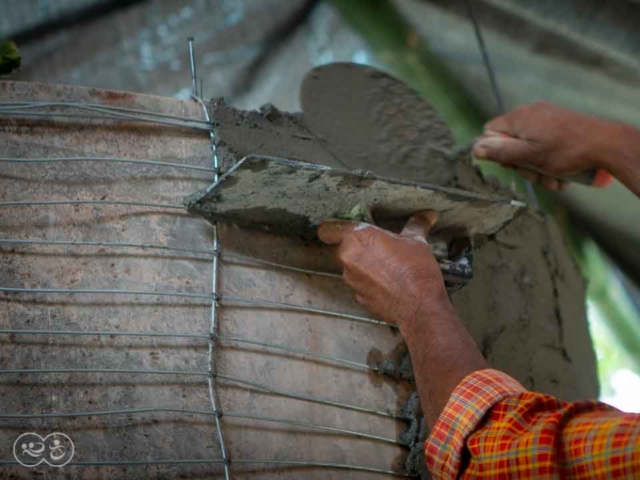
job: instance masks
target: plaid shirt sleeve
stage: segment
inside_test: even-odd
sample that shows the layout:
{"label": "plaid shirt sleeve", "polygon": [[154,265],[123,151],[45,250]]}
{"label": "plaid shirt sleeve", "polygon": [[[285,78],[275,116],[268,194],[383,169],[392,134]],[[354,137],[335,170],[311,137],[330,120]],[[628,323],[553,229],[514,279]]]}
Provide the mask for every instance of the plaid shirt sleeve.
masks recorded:
{"label": "plaid shirt sleeve", "polygon": [[551,396],[528,391],[510,376],[496,370],[482,370],[469,375],[456,387],[425,444],[428,467],[434,479],[469,479],[473,478],[512,479],[560,478],[585,479],[623,479],[640,478],[640,415],[622,413],[611,407],[596,401],[562,402]]}

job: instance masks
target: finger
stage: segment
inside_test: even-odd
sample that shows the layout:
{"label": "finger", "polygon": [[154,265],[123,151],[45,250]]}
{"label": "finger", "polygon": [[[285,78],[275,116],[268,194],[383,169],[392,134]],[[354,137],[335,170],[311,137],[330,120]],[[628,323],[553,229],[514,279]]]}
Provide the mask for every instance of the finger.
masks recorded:
{"label": "finger", "polygon": [[513,129],[508,115],[504,115],[500,116],[485,124],[484,128],[485,134],[490,134],[493,132],[498,132],[503,134],[512,135]]}
{"label": "finger", "polygon": [[564,180],[560,180],[558,189],[559,191],[563,191],[567,189],[569,187],[570,183],[570,182]]}
{"label": "finger", "polygon": [[353,288],[356,279],[353,274],[349,269],[345,268],[343,271],[342,277],[344,282],[349,286]]}
{"label": "finger", "polygon": [[341,243],[346,235],[353,232],[354,230],[359,224],[354,222],[344,221],[329,221],[322,223],[318,229],[318,237],[323,242],[330,245],[337,245]]}
{"label": "finger", "polygon": [[487,137],[513,137],[517,138],[517,136],[516,135],[512,135],[508,133],[503,130],[492,129],[485,126],[485,128],[484,132],[482,136],[483,138]]}
{"label": "finger", "polygon": [[415,214],[408,220],[400,234],[401,236],[415,238],[413,237],[418,237],[426,239],[430,231],[437,222],[438,214],[436,211],[423,211]]}
{"label": "finger", "polygon": [[531,170],[520,168],[515,168],[516,172],[521,176],[527,180],[534,183],[539,183],[541,175],[538,173]]}
{"label": "finger", "polygon": [[503,164],[518,164],[527,163],[535,155],[535,150],[529,142],[517,138],[500,135],[495,136],[482,136],[474,145],[473,150],[473,154],[477,159],[488,160]]}

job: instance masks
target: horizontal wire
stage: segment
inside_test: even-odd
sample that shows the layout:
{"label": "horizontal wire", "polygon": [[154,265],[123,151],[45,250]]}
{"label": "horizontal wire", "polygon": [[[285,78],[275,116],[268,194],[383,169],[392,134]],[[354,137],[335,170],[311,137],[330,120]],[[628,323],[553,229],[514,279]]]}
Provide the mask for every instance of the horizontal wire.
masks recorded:
{"label": "horizontal wire", "polygon": [[[165,407],[150,407],[146,408],[124,409],[96,411],[86,411],[51,413],[36,413],[32,414],[16,413],[0,413],[0,419],[32,419],[55,418],[92,417],[142,414],[149,413],[173,413],[199,415],[211,417],[212,413],[211,409],[201,410]],[[226,417],[252,420],[303,427],[324,431],[339,433],[399,445],[404,445],[398,440],[357,431],[328,426],[307,422],[268,416],[260,416],[236,412],[225,412],[221,415]]]}
{"label": "horizontal wire", "polygon": [[234,253],[221,253],[221,257],[225,260],[225,257],[230,258],[235,258],[240,260],[244,260],[276,268],[284,269],[300,273],[342,279],[342,275],[334,273],[309,269],[287,265],[240,254]]}
{"label": "horizontal wire", "polygon": [[237,418],[254,420],[274,423],[288,425],[303,427],[355,436],[397,445],[404,445],[398,440],[386,437],[345,429],[325,426],[313,423],[279,418],[267,416],[260,416],[231,412],[224,412],[225,417]]}
{"label": "horizontal wire", "polygon": [[[74,467],[72,466],[84,467],[95,466],[93,467],[104,466],[138,466],[161,465],[181,465],[185,464],[189,465],[194,464],[214,464],[225,463],[223,459],[161,459],[157,460],[130,460],[96,461],[71,462],[64,465],[66,467]],[[23,465],[15,460],[0,460],[0,465]]]}
{"label": "horizontal wire", "polygon": [[190,333],[157,332],[139,331],[101,331],[79,330],[31,330],[9,329],[0,329],[0,335],[48,335],[71,336],[113,336],[136,337],[159,337],[194,338],[207,340],[211,337],[209,335]]}
{"label": "horizontal wire", "polygon": [[359,471],[384,474],[396,476],[409,477],[407,473],[370,467],[354,465],[326,462],[313,462],[301,461],[279,460],[274,460],[266,459],[262,460],[244,459],[235,459],[231,462],[234,464],[267,464],[289,466],[313,467],[324,468],[330,468]]}
{"label": "horizontal wire", "polygon": [[224,294],[219,297],[222,302],[226,300],[235,302],[244,303],[269,307],[277,307],[290,310],[307,312],[312,313],[317,313],[350,320],[358,322],[385,326],[393,328],[397,328],[396,325],[366,317],[345,313],[326,310],[318,308],[260,299],[258,299],[243,297],[231,294]]}
{"label": "horizontal wire", "polygon": [[[117,289],[81,289],[59,288],[36,288],[14,287],[0,287],[0,292],[13,293],[56,294],[97,294],[120,295],[139,295],[214,299],[213,294],[207,293],[197,293],[174,291],[119,290]],[[326,310],[318,308],[260,299],[250,298],[229,294],[218,295],[218,299],[223,302],[228,301],[275,308],[321,314],[334,317],[341,318],[358,322],[397,328],[395,325],[366,317],[359,316],[346,313]]]}
{"label": "horizontal wire", "polygon": [[105,416],[130,415],[148,413],[177,413],[212,416],[211,410],[199,410],[165,407],[151,407],[147,408],[125,409],[112,410],[94,411],[61,412],[59,413],[0,413],[0,419],[29,419],[52,418],[68,418],[72,417]]}
{"label": "horizontal wire", "polygon": [[[0,370],[0,373],[112,373],[186,375],[208,376],[209,372],[185,372],[162,370],[85,369],[27,369],[23,370]],[[368,467],[325,462],[309,462],[303,461],[239,459],[233,463],[246,464],[269,464],[347,469],[406,476],[398,472]],[[286,391],[277,390],[267,386],[234,378],[226,375],[217,375],[222,378],[283,395],[292,397],[389,417],[401,418],[387,413]],[[278,302],[232,296],[225,296],[230,300],[248,303],[279,307],[315,313],[322,313],[369,323],[389,325],[385,323],[359,316]],[[4,288],[0,291],[38,291],[44,293],[121,293],[151,295],[155,294],[204,298],[212,296],[180,292],[159,292],[104,290],[40,289],[10,289]],[[288,420],[228,413],[227,416],[289,424],[360,436],[393,443],[398,443],[394,440],[347,430]],[[0,206],[78,204],[84,203],[95,204],[107,204],[172,208],[183,208],[183,206],[129,202],[106,201],[70,201],[21,202],[3,202]],[[151,460],[124,462],[78,462],[74,465],[136,465],[198,463],[224,463],[224,459],[215,459],[201,460]],[[362,367],[371,368],[367,365],[356,362],[290,348],[236,338],[228,341],[238,341],[297,353],[306,354]],[[231,254],[238,258],[276,267],[302,272],[337,277],[341,275],[292,267],[249,257]],[[98,112],[108,110],[102,106],[90,106],[65,102],[64,104],[30,105],[31,108],[46,106],[64,106]],[[207,336],[191,334],[171,334],[144,332],[114,332],[113,335],[183,336],[198,338],[208,338]],[[191,168],[180,164],[170,164],[166,162],[140,161],[132,161],[125,159],[96,159],[94,161],[119,161],[133,163],[143,163],[181,168]],[[111,112],[105,113],[127,119],[181,126],[171,122],[164,122]],[[144,115],[178,119],[183,122],[198,123],[207,123],[184,118],[142,111],[135,111]],[[66,331],[73,334],[95,334],[99,332]],[[56,161],[83,161],[76,157],[72,159],[61,159]],[[134,109],[114,108],[113,110],[134,111]],[[63,116],[55,114],[35,114],[42,116]],[[192,169],[212,171],[202,167],[192,167]],[[209,410],[200,412],[190,411],[194,413],[210,414]],[[18,463],[10,461],[0,461],[0,463]],[[191,253],[216,253],[199,251]],[[23,105],[17,109],[24,109],[27,105]],[[28,161],[15,163],[37,163]],[[32,159],[46,161],[51,159]],[[191,249],[179,249],[186,252]],[[24,333],[37,331],[20,331]]]}
{"label": "horizontal wire", "polygon": [[[210,335],[191,333],[155,332],[145,331],[102,331],[80,330],[42,330],[34,329],[30,330],[18,329],[0,329],[0,335],[47,335],[70,336],[107,336],[140,337],[187,338],[199,339],[208,341],[211,337]],[[357,362],[339,357],[317,353],[302,349],[248,339],[243,337],[221,335],[217,337],[217,341],[238,343],[258,346],[274,350],[279,350],[338,363],[364,370],[368,370],[376,372],[381,372],[378,368],[363,363]]]}
{"label": "horizontal wire", "polygon": [[181,123],[158,119],[148,119],[135,117],[127,118],[120,118],[119,116],[103,115],[75,114],[66,113],[32,112],[4,112],[0,111],[0,116],[38,117],[47,118],[74,118],[96,120],[129,121],[133,121],[158,124],[175,127],[184,128],[190,128],[202,131],[208,131],[211,129],[203,126],[184,124]]}
{"label": "horizontal wire", "polygon": [[217,341],[238,343],[245,344],[254,345],[270,349],[283,351],[334,362],[365,370],[379,372],[380,370],[367,364],[362,363],[334,356],[317,353],[302,349],[252,340],[242,337],[222,335],[217,336]]}
{"label": "horizontal wire", "polygon": [[[212,127],[210,123],[178,117],[179,120],[163,119],[157,114],[150,113],[138,114],[121,113],[107,108],[86,106],[82,104],[70,102],[59,102],[40,105],[30,105],[3,107],[0,103],[0,115],[23,116],[55,117],[84,118],[114,120],[147,122],[179,127],[190,128],[201,130],[210,131]],[[65,107],[71,109],[75,109],[101,113],[102,116],[78,114],[70,114],[54,112],[25,112],[26,109],[41,108],[47,108],[50,107]]]}
{"label": "horizontal wire", "polygon": [[0,202],[0,207],[11,207],[34,206],[67,205],[106,205],[129,206],[178,209],[186,211],[184,205],[170,204],[141,202],[108,200],[43,200],[41,201],[18,201]]}
{"label": "horizontal wire", "polygon": [[[403,477],[410,477],[406,473],[364,466],[325,462],[286,460],[254,459],[244,459],[240,458],[231,460],[231,464],[259,465],[261,464],[270,465],[268,464],[296,467],[331,468],[335,469],[361,471],[366,472],[384,474]],[[203,464],[222,464],[227,462],[223,459],[162,459],[160,460],[134,460],[112,461],[94,461],[72,462],[65,465],[65,467],[69,467],[76,466],[80,467],[91,466],[133,466],[166,465]],[[15,460],[0,460],[0,464],[5,465],[21,465]]]}
{"label": "horizontal wire", "polygon": [[0,369],[0,375],[19,374],[24,374],[73,373],[94,373],[117,374],[131,374],[154,375],[168,375],[191,376],[209,376],[209,372],[205,371],[180,371],[157,369],[117,369],[95,368],[44,368],[42,369]]}
{"label": "horizontal wire", "polygon": [[0,287],[0,292],[12,293],[59,294],[92,294],[123,295],[141,295],[156,296],[179,297],[194,298],[211,299],[212,295],[208,293],[194,293],[174,291],[156,291],[134,290],[102,289],[80,289],[58,288],[33,288],[11,287]]}
{"label": "horizontal wire", "polygon": [[[214,255],[219,252],[213,249],[200,249],[168,246],[153,244],[145,244],[129,242],[85,241],[32,239],[0,238],[0,244],[33,245],[72,246],[101,246],[115,248],[136,248],[144,250],[148,249],[152,249],[184,253],[192,253],[199,254]],[[231,252],[220,253],[220,256],[224,259],[245,261],[276,268],[307,274],[337,278],[343,277],[339,274],[314,270],[291,266],[258,258]]]}
{"label": "horizontal wire", "polygon": [[[42,368],[38,369],[0,369],[0,375],[47,374],[55,373],[59,374],[72,373],[84,374],[85,373],[158,375],[197,376],[211,377],[211,373],[207,371],[180,371],[156,369],[116,369],[94,368]],[[216,373],[215,377],[243,385],[252,387],[282,396],[311,402],[375,415],[398,420],[406,420],[406,417],[365,407],[358,406],[335,401],[319,397],[275,388],[270,386],[247,380],[242,379],[226,374]]]}
{"label": "horizontal wire", "polygon": [[255,382],[237,378],[229,375],[218,373],[216,377],[226,380],[255,388],[286,397],[332,406],[345,409],[352,410],[384,417],[391,418],[398,420],[406,420],[406,417],[387,412],[335,401],[319,397],[312,395],[308,395],[276,388]]}
{"label": "horizontal wire", "polygon": [[57,240],[24,239],[10,238],[0,238],[0,244],[33,245],[68,246],[93,246],[119,248],[135,248],[145,250],[149,249],[160,250],[183,253],[191,253],[198,254],[215,255],[216,251],[212,249],[199,249],[179,247],[175,247],[153,244],[147,244],[128,242],[87,241]]}
{"label": "horizontal wire", "polygon": [[98,162],[115,163],[140,164],[167,167],[193,170],[209,172],[215,172],[214,168],[196,166],[192,165],[169,162],[150,160],[131,159],[108,157],[67,157],[45,158],[11,158],[1,157],[0,163],[25,164],[44,164],[66,162]]}
{"label": "horizontal wire", "polygon": [[27,109],[64,106],[62,107],[77,108],[81,107],[118,112],[122,112],[175,120],[202,124],[210,126],[210,122],[204,120],[194,119],[156,112],[148,110],[108,105],[96,103],[72,102],[36,102],[0,102],[0,110]]}

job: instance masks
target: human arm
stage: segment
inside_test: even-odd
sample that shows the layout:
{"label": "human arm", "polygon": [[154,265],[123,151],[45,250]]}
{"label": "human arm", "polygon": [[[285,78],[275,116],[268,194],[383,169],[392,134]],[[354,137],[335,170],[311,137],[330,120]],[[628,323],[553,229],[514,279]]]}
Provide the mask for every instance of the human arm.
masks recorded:
{"label": "human arm", "polygon": [[344,267],[344,279],[355,291],[357,300],[381,320],[397,324],[407,343],[412,359],[417,386],[430,435],[425,445],[428,466],[434,479],[476,478],[640,478],[640,416],[620,413],[595,401],[564,403],[546,395],[528,391],[508,375],[489,368],[449,302],[437,262],[424,238],[435,217],[421,214],[411,220],[400,236],[369,225],[346,222],[323,223],[319,231],[320,239],[335,246],[338,259]]}
{"label": "human arm", "polygon": [[[485,127],[485,134],[474,144],[474,156],[479,159],[491,160],[517,170],[526,178],[553,190],[563,188],[567,183],[554,179],[590,169],[602,169],[611,173],[636,194],[640,197],[640,130],[629,125],[580,113],[546,102],[538,102],[522,106],[488,123]],[[545,175],[526,169],[527,164],[550,175]]]}
{"label": "human arm", "polygon": [[485,370],[471,373],[458,385],[425,445],[428,466],[433,478],[452,480],[508,478],[526,479],[549,478],[568,478],[580,480],[640,478],[640,415],[622,413],[611,407],[593,400],[574,402],[564,402],[548,395],[528,391],[508,375],[495,370]]}
{"label": "human arm", "polygon": [[323,224],[318,231],[321,240],[335,246],[338,259],[344,268],[343,278],[355,291],[357,300],[378,318],[397,325],[407,343],[411,357],[418,391],[427,423],[430,428],[434,425],[455,387],[465,376],[474,371],[487,368],[487,364],[450,303],[439,267],[425,239],[426,234],[435,221],[434,214],[418,214],[411,219],[401,234],[397,235],[367,224],[357,224],[350,222],[331,222]]}

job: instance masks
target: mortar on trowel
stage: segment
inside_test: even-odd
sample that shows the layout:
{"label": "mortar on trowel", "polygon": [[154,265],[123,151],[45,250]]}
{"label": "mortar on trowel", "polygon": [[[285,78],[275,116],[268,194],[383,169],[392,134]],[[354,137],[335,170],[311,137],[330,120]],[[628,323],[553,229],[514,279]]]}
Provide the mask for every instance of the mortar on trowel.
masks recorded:
{"label": "mortar on trowel", "polygon": [[432,107],[415,92],[393,77],[369,67],[340,63],[317,68],[308,73],[301,88],[301,101],[306,125],[344,169],[257,154],[244,157],[228,170],[211,187],[186,199],[189,211],[203,216],[211,221],[227,222],[277,233],[314,239],[319,224],[328,219],[345,219],[370,223],[397,232],[410,216],[420,211],[433,210],[438,212],[438,222],[428,238],[449,287],[458,288],[473,276],[473,250],[471,240],[475,234],[492,235],[506,224],[524,204],[514,200],[478,194],[448,187],[453,182],[456,157],[452,154],[454,143],[450,132]]}

